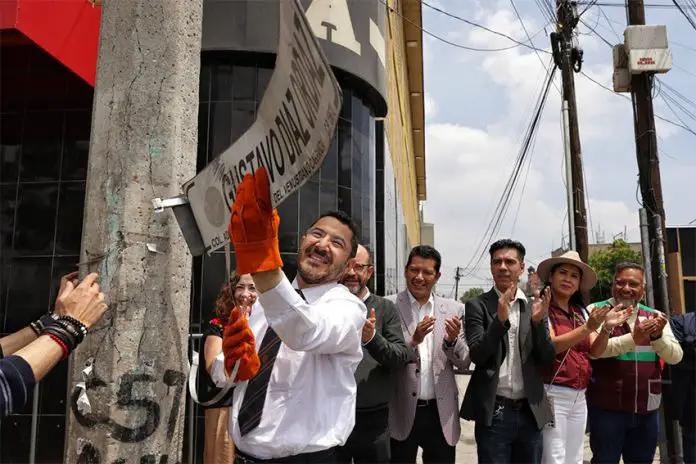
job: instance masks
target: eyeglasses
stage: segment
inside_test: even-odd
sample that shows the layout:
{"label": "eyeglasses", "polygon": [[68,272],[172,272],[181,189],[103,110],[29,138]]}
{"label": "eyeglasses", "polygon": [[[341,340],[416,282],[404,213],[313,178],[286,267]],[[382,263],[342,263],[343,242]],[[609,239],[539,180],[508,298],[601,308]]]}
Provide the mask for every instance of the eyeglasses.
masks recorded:
{"label": "eyeglasses", "polygon": [[354,271],[358,272],[362,272],[370,268],[372,266],[369,264],[364,264],[354,263],[352,266]]}

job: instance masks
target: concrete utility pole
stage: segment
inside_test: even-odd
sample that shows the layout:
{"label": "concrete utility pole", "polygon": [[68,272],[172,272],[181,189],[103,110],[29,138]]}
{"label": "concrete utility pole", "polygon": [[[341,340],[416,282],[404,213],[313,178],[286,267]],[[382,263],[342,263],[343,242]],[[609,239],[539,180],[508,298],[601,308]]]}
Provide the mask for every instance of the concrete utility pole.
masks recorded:
{"label": "concrete utility pole", "polygon": [[570,230],[574,237],[575,248],[584,262],[588,261],[588,245],[587,216],[585,204],[584,178],[582,164],[582,155],[578,124],[578,120],[574,78],[574,67],[578,60],[577,49],[573,44],[573,32],[578,22],[577,13],[572,3],[567,0],[557,0],[558,28],[559,47],[557,60],[561,73],[563,85],[562,99],[567,102],[571,159],[570,169],[571,169],[573,201],[573,220],[569,222],[574,224],[574,230]]}
{"label": "concrete utility pole", "polygon": [[191,257],[172,212],[154,213],[152,201],[155,197],[170,198],[179,194],[181,185],[196,174],[198,93],[200,68],[202,13],[202,0],[118,0],[103,2],[88,170],[80,271],[98,271],[110,306],[105,322],[95,329],[73,357],[69,390],[69,406],[65,463],[181,463],[186,389],[188,328],[190,303]]}

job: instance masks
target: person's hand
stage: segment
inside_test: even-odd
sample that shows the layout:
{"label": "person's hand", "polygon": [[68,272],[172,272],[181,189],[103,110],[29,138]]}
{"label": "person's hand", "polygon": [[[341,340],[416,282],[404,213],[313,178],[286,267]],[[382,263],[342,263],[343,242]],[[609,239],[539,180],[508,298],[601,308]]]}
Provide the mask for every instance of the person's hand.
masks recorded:
{"label": "person's hand", "polygon": [[91,273],[81,282],[76,287],[70,279],[65,279],[65,286],[61,291],[56,302],[56,306],[60,307],[62,315],[71,317],[79,321],[88,329],[92,327],[103,315],[107,308],[104,295],[100,290],[99,284],[96,281],[99,275],[95,273]]}
{"label": "person's hand", "polygon": [[635,345],[641,345],[648,341],[651,333],[655,325],[655,321],[651,319],[646,320],[641,323],[637,317],[635,321],[633,330],[632,334],[634,341]]}
{"label": "person's hand", "polygon": [[79,277],[79,271],[75,271],[61,277],[60,285],[54,307],[54,312],[59,316],[65,315],[65,311],[61,300],[61,296],[63,296],[68,288],[68,281],[74,287],[73,281]]}
{"label": "person's hand", "polygon": [[362,329],[362,343],[367,343],[372,339],[375,334],[376,319],[375,310],[376,309],[372,308],[368,317]]}
{"label": "person's hand", "polygon": [[608,312],[604,321],[604,328],[610,331],[623,324],[624,324],[633,313],[634,309],[632,305],[624,309],[622,303],[615,306]]}
{"label": "person's hand", "polygon": [[595,307],[591,313],[585,324],[590,331],[595,332],[601,327],[603,322],[605,322],[607,314],[613,309],[607,305],[600,307]]}
{"label": "person's hand", "polygon": [[436,318],[433,316],[425,316],[423,320],[418,323],[415,331],[412,337],[412,345],[418,345],[423,342],[424,338],[433,331]]}
{"label": "person's hand", "polygon": [[666,317],[663,313],[658,313],[650,320],[653,321],[652,328],[650,334],[650,338],[653,340],[659,339],[662,336],[663,330],[666,325],[668,321]]}
{"label": "person's hand", "polygon": [[543,318],[548,312],[549,306],[550,306],[551,296],[550,288],[547,287],[540,296],[535,298],[532,307],[532,314],[531,316],[533,324],[537,325]]}
{"label": "person's hand", "polygon": [[460,334],[462,325],[459,317],[455,315],[451,318],[445,320],[445,331],[446,329],[445,341],[450,344],[454,342]]}
{"label": "person's hand", "polygon": [[253,333],[249,326],[247,318],[241,316],[241,311],[239,307],[235,307],[229,316],[228,323],[223,332],[223,348],[225,368],[228,375],[230,375],[237,361],[241,361],[235,381],[243,381],[251,379],[258,371],[260,367],[260,360],[256,351],[255,340]]}
{"label": "person's hand", "polygon": [[497,310],[498,318],[502,324],[503,323],[508,320],[511,304],[515,297],[517,291],[517,287],[515,283],[512,283],[508,289],[501,295],[498,301],[498,306]]}
{"label": "person's hand", "polygon": [[256,175],[246,174],[242,182],[237,188],[234,202],[231,209],[231,216],[228,228],[228,233],[235,251],[238,274],[257,273],[282,268],[283,264],[279,251],[278,234],[278,228],[280,220],[276,209],[271,208],[270,185],[266,169],[261,167],[256,170]]}

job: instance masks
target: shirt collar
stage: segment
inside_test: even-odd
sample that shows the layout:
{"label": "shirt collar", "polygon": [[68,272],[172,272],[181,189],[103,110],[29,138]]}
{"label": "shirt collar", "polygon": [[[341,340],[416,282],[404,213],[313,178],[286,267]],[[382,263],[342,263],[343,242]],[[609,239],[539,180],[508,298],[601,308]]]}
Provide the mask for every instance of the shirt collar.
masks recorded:
{"label": "shirt collar", "polygon": [[[412,307],[415,305],[421,306],[420,304],[411,293],[408,289],[406,292],[409,298],[409,301]],[[428,300],[424,306],[426,306],[430,304],[434,305],[434,300],[432,292],[431,292]]]}
{"label": "shirt collar", "polygon": [[[321,298],[321,296],[339,284],[336,282],[331,282],[307,288],[301,289],[303,295],[308,303],[313,303]],[[297,290],[300,289],[296,277],[292,283],[292,287]]]}
{"label": "shirt collar", "polygon": [[371,295],[371,293],[367,287],[365,287],[366,293],[361,299],[364,302],[368,301],[367,300]]}
{"label": "shirt collar", "polygon": [[[517,300],[521,300],[525,302],[527,302],[527,298],[523,291],[518,287],[516,293],[515,298],[512,303],[513,303]],[[499,298],[501,297],[503,293],[496,287],[494,285],[494,289],[496,293]]]}

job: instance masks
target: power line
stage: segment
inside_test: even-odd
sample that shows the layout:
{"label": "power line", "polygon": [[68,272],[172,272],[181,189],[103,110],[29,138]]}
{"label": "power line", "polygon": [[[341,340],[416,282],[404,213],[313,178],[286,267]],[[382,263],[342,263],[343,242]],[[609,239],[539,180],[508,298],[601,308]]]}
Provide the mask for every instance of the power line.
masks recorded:
{"label": "power line", "polygon": [[421,4],[431,9],[454,19],[458,20],[467,24],[484,30],[507,39],[515,43],[519,46],[522,46],[533,50],[538,51],[531,40],[543,31],[545,30],[543,28],[537,31],[531,38],[525,29],[528,41],[523,42],[512,37],[504,33],[494,30],[482,25],[441,9],[424,1],[421,0]]}
{"label": "power line", "polygon": [[[451,41],[429,31],[414,21],[407,18],[389,5],[386,0],[376,0],[385,6],[387,10],[398,16],[403,20],[422,31],[425,34],[437,40],[457,48],[469,51],[480,52],[498,52],[510,50],[520,46],[520,44],[516,44],[508,47],[496,48],[491,49],[474,47],[462,45]],[[538,50],[545,53],[551,53],[545,50]],[[484,28],[486,26],[477,25]],[[503,35],[505,34],[499,33],[499,34]]]}
{"label": "power line", "polygon": [[677,7],[681,14],[685,17],[692,27],[696,30],[696,24],[694,21],[691,16],[689,16],[682,6],[675,0],[672,0],[673,4]]}

